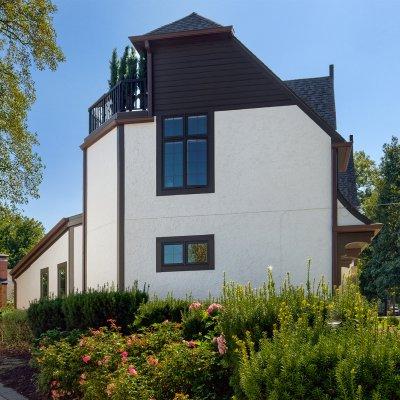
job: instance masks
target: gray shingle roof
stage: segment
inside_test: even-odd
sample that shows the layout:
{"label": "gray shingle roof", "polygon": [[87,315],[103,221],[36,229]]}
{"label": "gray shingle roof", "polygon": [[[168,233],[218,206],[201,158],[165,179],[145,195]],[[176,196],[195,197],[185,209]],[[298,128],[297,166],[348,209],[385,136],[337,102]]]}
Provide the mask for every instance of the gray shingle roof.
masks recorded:
{"label": "gray shingle roof", "polygon": [[[328,123],[336,130],[336,116],[334,92],[334,85],[333,76],[291,80],[285,81],[285,84],[299,96],[304,101],[311,107]],[[354,165],[353,154],[351,154],[348,167],[346,172],[339,172],[338,177],[338,187],[343,196],[355,207],[359,207],[359,203],[357,195],[356,182],[356,174]]]}
{"label": "gray shingle roof", "polygon": [[325,77],[321,77],[304,79],[288,80],[284,83],[299,96],[304,101],[310,106],[327,122],[336,130],[336,115],[334,93],[333,79],[330,75]]}
{"label": "gray shingle roof", "polygon": [[189,15],[183,18],[168,24],[160,27],[147,33],[146,35],[154,35],[179,32],[185,31],[206,29],[211,28],[217,28],[223,26],[208,19],[194,12]]}

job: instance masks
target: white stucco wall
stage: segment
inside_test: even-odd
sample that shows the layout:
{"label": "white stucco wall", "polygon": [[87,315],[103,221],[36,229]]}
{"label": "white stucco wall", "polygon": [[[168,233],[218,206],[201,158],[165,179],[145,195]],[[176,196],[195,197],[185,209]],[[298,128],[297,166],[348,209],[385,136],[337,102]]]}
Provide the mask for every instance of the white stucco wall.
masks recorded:
{"label": "white stucco wall", "polygon": [[102,138],[87,149],[87,270],[87,287],[96,288],[107,283],[116,283],[117,275],[117,270],[116,266],[117,260],[117,137],[115,128]]}
{"label": "white stucco wall", "polygon": [[343,205],[340,201],[337,202],[338,212],[338,226],[355,225],[363,225],[364,223],[351,214]]}
{"label": "white stucco wall", "polygon": [[82,279],[83,273],[82,269],[83,265],[83,256],[82,252],[83,242],[83,230],[82,225],[74,226],[74,285],[74,291],[79,290],[77,291],[82,291]]}
{"label": "white stucco wall", "polygon": [[[127,287],[136,280],[150,285],[150,291],[162,295],[172,292],[179,297],[191,292],[196,298],[218,293],[225,273],[228,280],[243,282],[251,281],[258,286],[265,278],[267,265],[272,265],[274,275],[279,281],[289,270],[295,283],[304,282],[306,275],[306,258],[312,257],[314,277],[324,275],[330,281],[331,259],[331,144],[329,136],[296,106],[215,112],[215,193],[156,197],[156,128],[155,123],[125,125],[125,278]],[[156,236],[215,234],[215,270],[156,273]]]}
{"label": "white stucco wall", "polygon": [[54,243],[30,265],[31,266],[16,279],[17,285],[17,308],[27,308],[30,302],[36,299],[40,298],[40,269],[49,267],[49,295],[57,295],[57,265],[64,262],[68,262],[68,230]]}

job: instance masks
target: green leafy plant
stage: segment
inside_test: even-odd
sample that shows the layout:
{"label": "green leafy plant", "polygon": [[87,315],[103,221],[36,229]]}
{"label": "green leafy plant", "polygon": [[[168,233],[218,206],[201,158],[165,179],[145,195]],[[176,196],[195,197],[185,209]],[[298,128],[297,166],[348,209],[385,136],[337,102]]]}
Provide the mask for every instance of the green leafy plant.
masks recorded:
{"label": "green leafy plant", "polygon": [[32,346],[33,335],[28,323],[26,311],[22,310],[18,310],[11,307],[8,307],[0,309],[0,349],[8,349],[27,350]]}

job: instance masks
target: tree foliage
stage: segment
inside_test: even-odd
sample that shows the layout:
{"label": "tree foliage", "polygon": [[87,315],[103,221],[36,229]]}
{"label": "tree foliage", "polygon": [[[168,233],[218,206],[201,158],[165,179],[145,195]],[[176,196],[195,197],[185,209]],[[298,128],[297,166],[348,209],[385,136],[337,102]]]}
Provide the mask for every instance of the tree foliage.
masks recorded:
{"label": "tree foliage", "polygon": [[0,252],[9,255],[9,267],[12,268],[35,246],[44,235],[44,228],[42,223],[32,218],[29,218],[9,209],[2,207],[0,210]]}
{"label": "tree foliage", "polygon": [[109,87],[111,88],[117,84],[118,80],[119,60],[118,57],[117,50],[118,49],[114,48],[112,54],[110,62],[110,72]]}
{"label": "tree foliage", "polygon": [[[369,218],[384,224],[382,230],[369,247],[363,254],[360,281],[364,293],[371,298],[377,298],[386,299],[389,295],[400,294],[400,144],[397,137],[392,137],[391,142],[383,145],[383,156],[377,171],[371,191],[364,201],[367,201]],[[370,163],[363,163],[366,168],[371,167]],[[359,174],[367,175],[362,169]]]}
{"label": "tree foliage", "polygon": [[52,16],[57,9],[50,0],[0,0],[0,205],[9,205],[13,206],[27,202],[29,197],[38,197],[38,187],[42,178],[42,161],[33,148],[38,144],[36,135],[27,130],[27,114],[35,99],[35,90],[30,71],[33,66],[41,70],[48,68],[55,70],[58,63],[64,60],[64,55],[56,43],[56,34],[52,24]]}

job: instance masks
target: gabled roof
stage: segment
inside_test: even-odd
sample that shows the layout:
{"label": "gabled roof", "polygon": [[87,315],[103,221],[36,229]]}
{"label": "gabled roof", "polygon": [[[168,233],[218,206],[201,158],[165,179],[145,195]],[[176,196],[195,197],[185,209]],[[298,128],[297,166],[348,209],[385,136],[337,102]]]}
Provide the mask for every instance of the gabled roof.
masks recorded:
{"label": "gabled roof", "polygon": [[223,26],[198,14],[194,12],[185,17],[168,24],[164,25],[145,34],[146,36],[151,35],[155,35],[188,31],[222,27]]}
{"label": "gabled roof", "polygon": [[69,217],[63,218],[57,223],[27,255],[20,260],[14,268],[10,271],[10,275],[15,279],[25,271],[36,260],[50,247],[65,233],[67,232],[69,228],[78,225],[82,225],[83,221],[83,214],[78,214]]}

